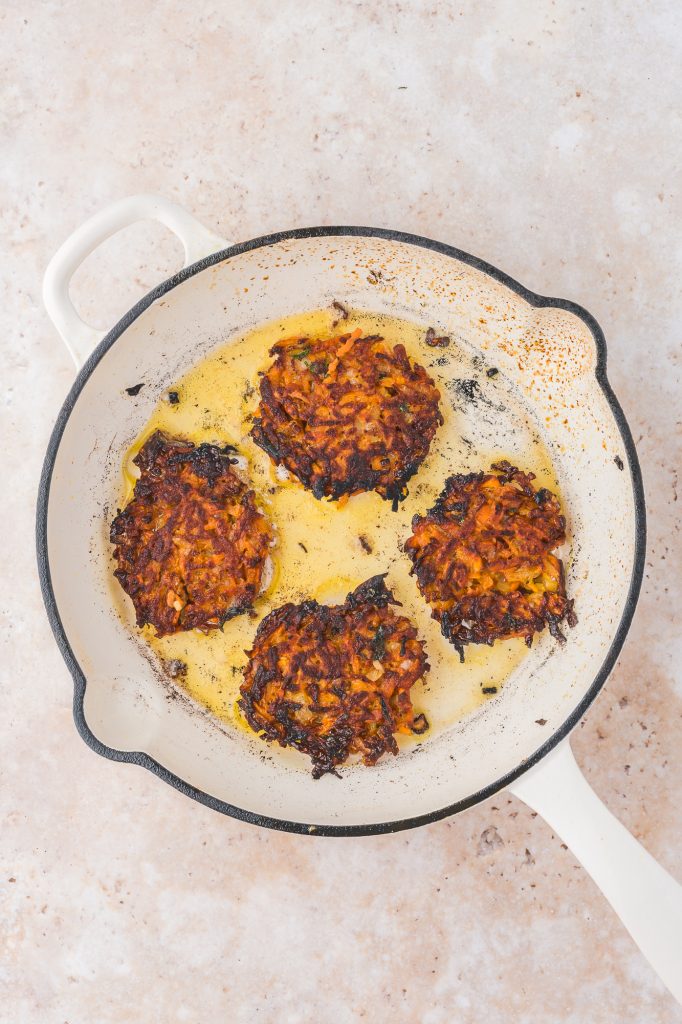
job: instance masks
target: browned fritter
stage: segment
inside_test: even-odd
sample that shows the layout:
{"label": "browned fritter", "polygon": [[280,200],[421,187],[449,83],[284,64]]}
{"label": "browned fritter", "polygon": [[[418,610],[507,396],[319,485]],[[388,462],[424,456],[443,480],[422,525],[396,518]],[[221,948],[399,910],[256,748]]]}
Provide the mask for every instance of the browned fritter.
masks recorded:
{"label": "browned fritter", "polygon": [[565,541],[565,523],[557,497],[545,488],[537,490],[532,486],[533,474],[522,472],[505,461],[492,466],[492,472],[451,475],[433,508],[426,515],[413,517],[413,532],[405,547],[413,562],[412,572],[442,631],[463,657],[463,646],[470,643],[492,643],[499,639],[523,636],[530,647],[534,633],[548,626],[552,635],[563,640],[558,624],[563,620],[574,626],[573,601],[566,597],[563,563],[551,552]]}
{"label": "browned fritter", "polygon": [[239,704],[251,728],[284,747],[293,746],[311,757],[314,778],[333,771],[352,754],[361,754],[365,765],[373,765],[387,751],[398,754],[395,732],[422,734],[429,727],[424,714],[415,715],[409,690],[429,669],[423,644],[410,620],[389,608],[396,602],[384,582],[384,576],[376,576],[359,586],[340,606],[326,606],[310,600],[300,604],[287,604],[271,612],[258,627],[244,677]]}
{"label": "browned fritter", "polygon": [[277,342],[269,352],[275,359],[260,383],[260,404],[250,433],[256,443],[268,453],[277,465],[283,465],[319,498],[327,497],[335,499],[358,492],[374,490],[396,507],[407,494],[406,483],[417,470],[427,454],[437,428],[443,422],[439,407],[440,394],[424,368],[410,360],[403,345],[388,346],[380,335],[362,337],[359,328],[350,334],[324,338],[293,337]]}
{"label": "browned fritter", "polygon": [[141,472],[132,500],[118,513],[111,526],[110,537],[118,567],[114,574],[134,603],[138,627],[151,623],[159,637],[195,628],[203,630],[222,627],[227,620],[250,609],[261,588],[264,566],[274,536],[267,519],[257,508],[255,495],[232,469],[235,449],[174,439],[157,430],[147,441],[134,460]]}

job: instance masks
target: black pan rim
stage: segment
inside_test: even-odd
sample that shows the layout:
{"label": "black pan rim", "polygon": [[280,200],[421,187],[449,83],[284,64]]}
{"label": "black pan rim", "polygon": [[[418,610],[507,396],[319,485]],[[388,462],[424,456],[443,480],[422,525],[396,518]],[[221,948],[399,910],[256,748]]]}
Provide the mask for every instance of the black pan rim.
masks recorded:
{"label": "black pan rim", "polygon": [[[36,519],[36,549],[41,590],[51,628],[74,683],[73,711],[75,723],[82,738],[95,752],[108,759],[144,767],[182,793],[216,811],[253,825],[299,834],[326,836],[365,836],[396,832],[435,822],[465,810],[503,790],[537,763],[571,733],[600,692],[619,654],[633,618],[643,578],[646,546],[646,513],[641,469],[629,425],[606,376],[607,348],[603,331],[593,316],[581,306],[569,300],[536,294],[488,262],[456,248],[423,236],[382,228],[359,226],[320,226],[279,231],[225,248],[185,268],[157,286],[132,307],[103,338],[79,372],[62,406],[49,441],[39,484]],[[469,265],[511,289],[533,307],[555,307],[573,313],[583,321],[593,336],[597,353],[595,375],[617,423],[627,457],[632,482],[635,511],[635,553],[627,600],[618,626],[601,667],[579,704],[561,725],[530,757],[520,763],[514,770],[465,799],[424,814],[398,820],[361,825],[317,825],[264,816],[227,803],[186,783],[143,751],[122,751],[102,744],[90,730],[84,714],[84,699],[87,681],[71,649],[61,621],[51,582],[47,543],[48,504],[53,469],[65,426],[83,388],[96,366],[125,330],[155,301],[192,276],[220,262],[243,253],[291,239],[337,236],[378,237],[431,250]]]}

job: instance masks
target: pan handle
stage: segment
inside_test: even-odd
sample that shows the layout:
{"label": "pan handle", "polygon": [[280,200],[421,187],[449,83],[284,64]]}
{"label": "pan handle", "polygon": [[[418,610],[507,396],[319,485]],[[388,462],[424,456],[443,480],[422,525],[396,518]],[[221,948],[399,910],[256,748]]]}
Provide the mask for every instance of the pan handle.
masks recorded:
{"label": "pan handle", "polygon": [[577,765],[568,741],[564,741],[509,787],[512,793],[537,812],[566,843],[603,893],[646,958],[678,1002],[682,1003],[682,887],[668,874],[611,813],[592,790]]}
{"label": "pan handle", "polygon": [[75,310],[69,294],[69,285],[74,273],[87,256],[105,240],[122,229],[140,220],[151,219],[159,221],[178,236],[184,247],[184,267],[210,254],[227,247],[228,243],[203,225],[182,207],[162,197],[151,194],[141,194],[127,197],[99,211],[76,230],[63,244],[49,263],[43,280],[43,299],[46,310],[78,368],[83,364],[106,332],[100,331],[85,323]]}

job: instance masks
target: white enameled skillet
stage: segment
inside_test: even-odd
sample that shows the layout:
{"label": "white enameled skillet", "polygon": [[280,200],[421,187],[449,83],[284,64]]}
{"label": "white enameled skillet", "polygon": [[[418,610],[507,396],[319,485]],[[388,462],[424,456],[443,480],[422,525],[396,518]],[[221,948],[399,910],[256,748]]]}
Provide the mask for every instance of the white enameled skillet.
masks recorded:
{"label": "white enameled skillet", "polygon": [[[682,890],[609,813],[585,782],[571,754],[568,735],[600,691],[620,650],[634,612],[644,565],[645,515],[640,471],[630,431],[606,377],[606,347],[600,327],[588,313],[571,302],[538,296],[489,265],[448,245],[395,231],[358,227],[298,228],[230,246],[177,206],[156,196],[134,196],[103,210],[74,233],[52,260],[44,281],[45,306],[80,369],[51,436],[41,480],[37,522],[38,561],[45,603],[55,636],[73,677],[75,722],[86,743],[103,756],[144,766],[181,791],[216,810],[259,825],[301,833],[334,836],[368,835],[416,826],[459,812],[506,787],[538,811],[568,844],[593,877],[670,990],[682,1000]],[[310,773],[263,753],[263,742],[219,728],[184,701],[168,701],[152,666],[111,602],[107,514],[118,498],[122,457],[149,417],[159,394],[206,354],[250,326],[329,303],[340,295],[355,308],[388,313],[429,325],[436,322],[505,375],[525,403],[557,468],[568,519],[571,549],[568,585],[580,618],[564,646],[544,635],[528,654],[523,669],[485,707],[412,751],[345,772],[343,780],[313,780]],[[147,294],[106,336],[81,321],[69,298],[69,281],[82,260],[107,237],[136,220],[157,219],[175,232],[184,244],[186,268]],[[125,389],[142,379],[148,384],[133,403]]]}

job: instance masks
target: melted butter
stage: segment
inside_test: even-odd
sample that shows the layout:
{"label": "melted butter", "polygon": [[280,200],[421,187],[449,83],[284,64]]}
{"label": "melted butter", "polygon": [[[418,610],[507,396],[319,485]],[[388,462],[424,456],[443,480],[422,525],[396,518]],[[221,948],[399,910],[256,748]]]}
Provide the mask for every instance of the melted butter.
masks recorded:
{"label": "melted butter", "polygon": [[[231,619],[223,629],[206,635],[196,631],[158,639],[148,627],[141,633],[160,659],[180,659],[187,664],[187,676],[178,682],[196,700],[231,727],[249,729],[236,705],[243,669],[259,620],[276,606],[313,597],[324,603],[340,603],[348,592],[374,574],[388,572],[387,583],[425,641],[431,672],[411,690],[416,712],[425,712],[434,735],[475,709],[488,698],[482,687],[501,687],[527,651],[523,640],[467,648],[465,664],[443,637],[409,574],[410,560],[401,552],[414,514],[430,508],[449,474],[490,468],[491,463],[504,457],[537,475],[537,485],[559,491],[550,458],[524,405],[501,375],[489,379],[480,360],[454,338],[447,350],[427,347],[424,327],[404,320],[355,311],[335,329],[343,333],[361,327],[364,334],[381,333],[389,344],[404,343],[409,355],[424,365],[440,387],[444,424],[437,433],[426,461],[409,485],[410,493],[397,512],[374,492],[352,496],[345,505],[317,500],[296,481],[276,469],[267,455],[249,439],[250,420],[258,404],[258,373],[270,364],[269,349],[280,337],[330,334],[337,313],[321,309],[269,323],[225,344],[187,373],[174,388],[181,401],[173,406],[162,396],[156,410],[123,461],[124,503],[130,499],[137,474],[132,460],[148,436],[157,429],[195,442],[232,443],[246,460],[248,476],[276,530],[273,578],[256,604],[256,615]],[[402,745],[413,743],[417,738],[399,737]]]}

